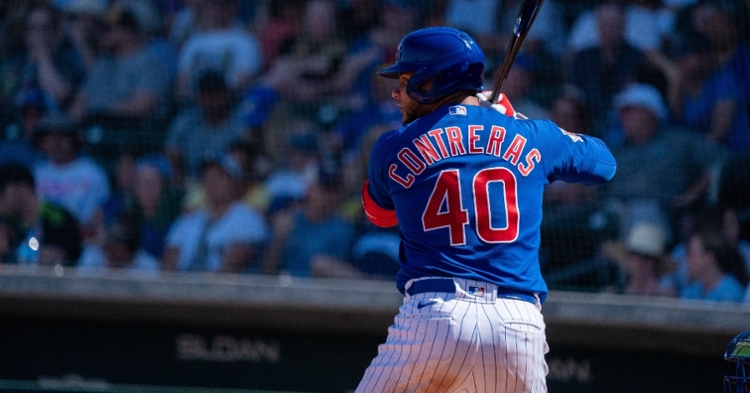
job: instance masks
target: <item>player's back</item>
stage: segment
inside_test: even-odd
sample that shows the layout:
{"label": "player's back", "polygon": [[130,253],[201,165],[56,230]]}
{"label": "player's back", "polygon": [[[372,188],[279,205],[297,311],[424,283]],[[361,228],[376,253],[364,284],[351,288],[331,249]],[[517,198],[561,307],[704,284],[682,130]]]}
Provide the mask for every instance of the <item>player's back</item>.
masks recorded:
{"label": "player's back", "polygon": [[411,278],[437,275],[479,279],[514,288],[536,289],[540,292],[547,292],[539,271],[538,252],[542,197],[548,174],[543,157],[554,152],[553,145],[562,132],[549,121],[519,121],[483,107],[456,105],[442,107],[431,114],[419,119],[384,137],[376,148],[378,158],[385,160],[380,167],[388,169],[386,182],[398,216],[403,242],[403,261],[399,279],[399,289]]}

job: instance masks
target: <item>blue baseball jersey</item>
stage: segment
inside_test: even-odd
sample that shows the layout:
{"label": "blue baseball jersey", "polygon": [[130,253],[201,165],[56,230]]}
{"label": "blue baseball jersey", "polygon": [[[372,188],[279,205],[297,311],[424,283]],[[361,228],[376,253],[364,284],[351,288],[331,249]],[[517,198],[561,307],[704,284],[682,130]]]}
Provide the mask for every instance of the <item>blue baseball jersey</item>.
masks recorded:
{"label": "blue baseball jersey", "polygon": [[395,211],[401,236],[400,267],[396,285],[403,294],[405,285],[410,279],[431,276],[454,277],[487,281],[506,288],[538,293],[543,302],[548,291],[541,274],[538,258],[544,186],[554,180],[595,184],[606,182],[614,175],[616,164],[606,145],[597,138],[565,132],[552,122],[544,120],[518,120],[482,106],[446,105],[398,129],[382,134],[373,147],[368,170],[367,196],[382,209]]}

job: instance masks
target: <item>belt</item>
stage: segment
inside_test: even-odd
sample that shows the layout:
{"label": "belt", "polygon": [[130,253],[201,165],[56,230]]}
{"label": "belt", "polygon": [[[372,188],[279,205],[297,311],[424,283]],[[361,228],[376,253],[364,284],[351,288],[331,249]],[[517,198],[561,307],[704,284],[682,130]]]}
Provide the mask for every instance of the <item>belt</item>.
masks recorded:
{"label": "belt", "polygon": [[[415,281],[412,284],[406,291],[407,294],[412,295],[429,292],[438,292],[455,293],[456,289],[456,285],[453,279],[445,278],[437,278],[433,279],[427,279]],[[496,292],[498,298],[514,299],[536,304],[538,300],[537,295],[533,293],[519,290],[497,287]]]}

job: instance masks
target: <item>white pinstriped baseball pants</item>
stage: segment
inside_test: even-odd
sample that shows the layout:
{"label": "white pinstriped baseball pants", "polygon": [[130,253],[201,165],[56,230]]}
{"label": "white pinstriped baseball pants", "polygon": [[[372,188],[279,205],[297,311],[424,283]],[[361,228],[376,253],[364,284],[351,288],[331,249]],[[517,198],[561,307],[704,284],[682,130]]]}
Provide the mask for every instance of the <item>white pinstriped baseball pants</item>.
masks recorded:
{"label": "white pinstriped baseball pants", "polygon": [[[462,393],[547,392],[546,379],[548,369],[544,356],[549,350],[545,334],[545,326],[539,302],[535,304],[522,300],[497,298],[494,284],[455,278],[456,293],[430,292],[406,296],[393,325],[389,328],[386,343],[379,346],[377,354],[366,371],[355,393]],[[416,279],[406,284],[408,289]],[[475,288],[484,288],[483,294]]]}

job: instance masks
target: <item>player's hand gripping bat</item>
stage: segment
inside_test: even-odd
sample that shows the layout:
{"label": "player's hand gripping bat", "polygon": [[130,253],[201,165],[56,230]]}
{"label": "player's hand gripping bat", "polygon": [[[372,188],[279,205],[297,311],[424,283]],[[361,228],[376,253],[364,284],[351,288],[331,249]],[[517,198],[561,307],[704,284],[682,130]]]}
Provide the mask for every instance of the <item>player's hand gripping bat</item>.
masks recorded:
{"label": "player's hand gripping bat", "polygon": [[503,84],[507,78],[508,74],[524,40],[528,33],[537,15],[543,4],[544,0],[523,0],[518,12],[513,33],[507,48],[505,58],[497,75],[488,101],[495,104]]}

